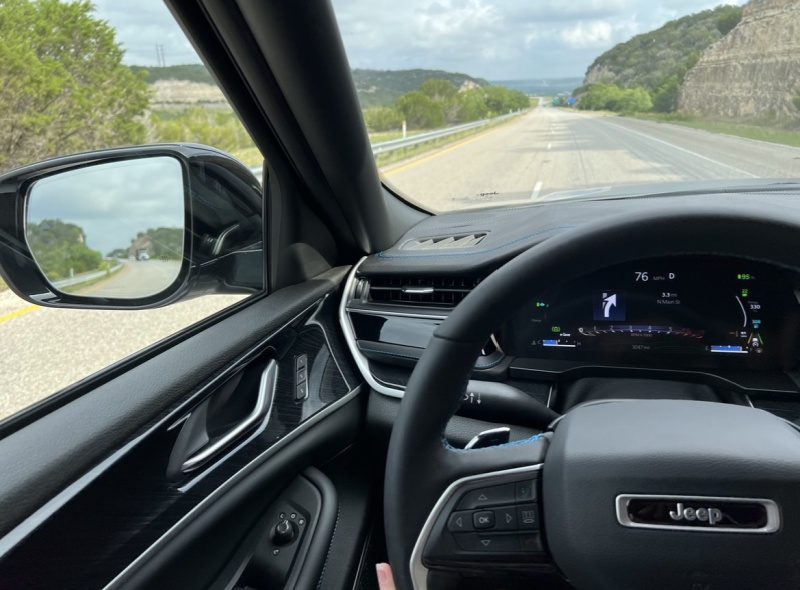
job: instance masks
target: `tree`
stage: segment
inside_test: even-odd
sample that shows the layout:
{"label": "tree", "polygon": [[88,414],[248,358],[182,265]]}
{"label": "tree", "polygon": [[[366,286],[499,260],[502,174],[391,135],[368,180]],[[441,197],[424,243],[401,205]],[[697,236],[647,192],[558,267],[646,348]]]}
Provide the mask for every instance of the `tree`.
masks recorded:
{"label": "tree", "polygon": [[401,96],[397,101],[396,108],[402,115],[407,122],[408,127],[420,129],[441,127],[445,121],[444,111],[441,105],[421,92],[415,91]]}
{"label": "tree", "polygon": [[0,114],[0,171],[12,168],[46,158],[85,150],[144,142],[145,127],[138,119],[149,105],[149,95],[143,74],[135,74],[122,64],[123,51],[116,40],[114,29],[106,22],[97,18],[89,1],[62,2],[58,0],[0,0]]}
{"label": "tree", "polygon": [[363,111],[365,122],[370,132],[379,132],[397,130],[401,129],[402,125],[403,117],[396,109],[387,107],[380,107],[367,109]]}
{"label": "tree", "polygon": [[618,112],[646,112],[652,110],[653,103],[649,93],[643,88],[622,88],[613,84],[595,84],[587,87],[586,93],[582,95],[578,104],[579,108],[585,110],[608,110]]}
{"label": "tree", "polygon": [[51,280],[57,280],[69,277],[72,272],[76,274],[98,269],[103,261],[101,253],[88,247],[83,229],[75,224],[67,223],[57,219],[50,219],[35,223],[28,223],[26,234],[31,250],[47,278]]}
{"label": "tree", "polygon": [[657,88],[653,95],[653,110],[665,113],[675,111],[677,104],[677,100],[679,88],[679,81],[677,76],[670,76]]}
{"label": "tree", "polygon": [[457,88],[448,80],[435,78],[424,81],[418,90],[430,98],[438,102],[445,102],[456,96]]}

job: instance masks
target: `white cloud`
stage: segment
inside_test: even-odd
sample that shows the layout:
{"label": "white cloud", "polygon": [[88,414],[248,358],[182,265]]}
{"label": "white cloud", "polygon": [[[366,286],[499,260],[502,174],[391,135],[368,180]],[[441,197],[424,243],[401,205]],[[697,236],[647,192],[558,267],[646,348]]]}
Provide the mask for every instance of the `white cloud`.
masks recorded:
{"label": "white cloud", "polygon": [[[458,71],[490,79],[581,76],[599,54],[636,34],[654,29],[675,18],[726,3],[743,4],[743,0],[332,0],[351,66],[376,69],[431,68]],[[117,36],[127,51],[125,61],[132,64],[152,65],[156,63],[156,44],[163,44],[168,64],[200,62],[197,55],[161,0],[139,0],[135,3],[116,0],[95,0],[98,14],[117,28]]]}
{"label": "white cloud", "polygon": [[601,47],[607,45],[612,40],[613,29],[612,25],[606,21],[601,20],[586,23],[579,22],[573,26],[566,28],[561,31],[560,37],[564,44],[572,48],[578,48]]}

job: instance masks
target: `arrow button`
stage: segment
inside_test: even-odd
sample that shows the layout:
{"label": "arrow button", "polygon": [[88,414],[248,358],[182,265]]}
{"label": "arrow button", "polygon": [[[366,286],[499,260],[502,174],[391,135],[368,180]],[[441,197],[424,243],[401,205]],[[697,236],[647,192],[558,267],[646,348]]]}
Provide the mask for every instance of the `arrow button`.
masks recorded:
{"label": "arrow button", "polygon": [[515,503],[515,483],[506,484],[476,489],[466,492],[462,497],[458,505],[458,510],[469,510],[491,506],[499,506],[511,504]]}
{"label": "arrow button", "polygon": [[520,550],[520,541],[517,533],[505,534],[458,533],[454,535],[458,546],[462,551],[485,553],[518,553]]}
{"label": "arrow button", "polygon": [[448,530],[452,532],[464,532],[473,530],[472,512],[453,512],[448,521]]}

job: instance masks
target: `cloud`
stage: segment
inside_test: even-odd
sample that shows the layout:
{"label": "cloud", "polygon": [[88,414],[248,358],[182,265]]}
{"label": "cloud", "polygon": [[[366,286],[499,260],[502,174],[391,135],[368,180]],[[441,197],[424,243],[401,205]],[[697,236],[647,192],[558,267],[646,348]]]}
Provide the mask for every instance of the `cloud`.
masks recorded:
{"label": "cloud", "polygon": [[580,22],[573,26],[562,30],[560,37],[566,46],[574,48],[601,47],[607,45],[612,38],[613,30],[611,23],[602,20],[588,23]]}
{"label": "cloud", "polygon": [[[599,54],[634,35],[654,29],[675,18],[726,3],[743,4],[742,0],[401,0],[332,0],[350,62],[353,67],[385,69],[430,68],[458,71],[490,79],[561,77],[581,76]],[[126,50],[125,62],[153,66],[156,62],[156,45],[163,45],[167,64],[194,63],[201,61],[161,0],[139,0],[136,4],[117,0],[96,0],[97,13],[117,28],[117,35]]]}
{"label": "cloud", "polygon": [[184,192],[181,165],[172,157],[152,157],[90,166],[51,176],[36,182],[32,187],[27,221],[38,223],[45,219],[57,219],[77,225],[84,230],[88,245],[105,254],[116,248],[127,247],[138,232],[160,227],[184,227]]}

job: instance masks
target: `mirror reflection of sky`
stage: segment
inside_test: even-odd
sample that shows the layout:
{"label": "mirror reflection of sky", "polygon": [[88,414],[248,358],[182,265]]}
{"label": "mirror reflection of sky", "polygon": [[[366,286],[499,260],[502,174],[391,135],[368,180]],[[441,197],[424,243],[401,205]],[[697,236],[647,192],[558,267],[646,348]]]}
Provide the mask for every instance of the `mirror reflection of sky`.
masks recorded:
{"label": "mirror reflection of sky", "polygon": [[184,228],[184,192],[182,170],[179,161],[170,157],[152,157],[101,164],[62,173],[37,181],[30,191],[27,222],[38,223],[45,219],[57,219],[80,226],[85,232],[87,245],[105,255],[116,248],[128,248],[137,234],[151,228]]}

